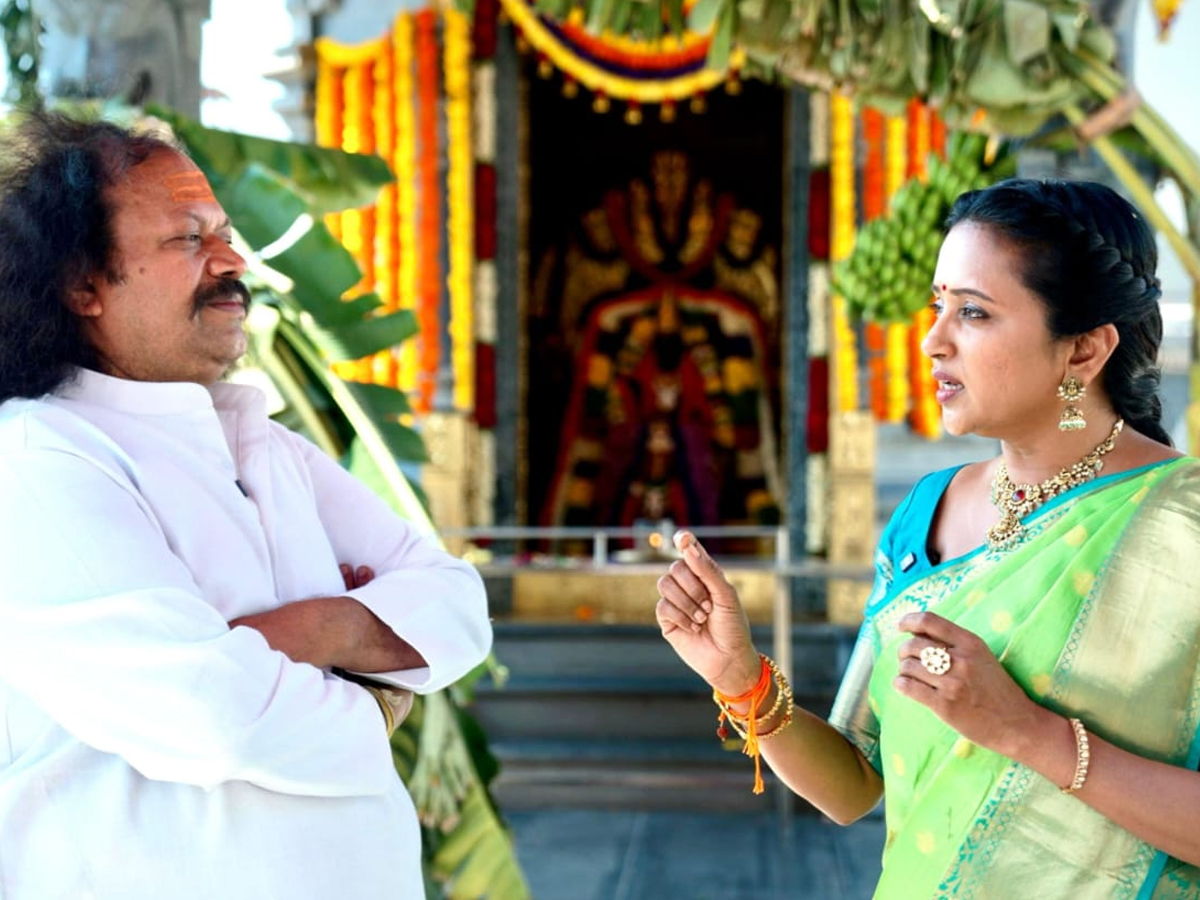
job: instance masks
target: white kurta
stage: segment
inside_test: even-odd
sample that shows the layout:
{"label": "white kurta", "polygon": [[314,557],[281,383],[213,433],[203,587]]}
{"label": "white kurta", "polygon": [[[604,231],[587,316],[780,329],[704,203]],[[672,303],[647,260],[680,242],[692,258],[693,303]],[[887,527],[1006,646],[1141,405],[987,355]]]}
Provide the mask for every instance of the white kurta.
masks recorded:
{"label": "white kurta", "polygon": [[[484,657],[492,641],[484,591],[475,569],[434,547],[390,511],[383,502],[311,444],[268,419],[260,392],[242,386],[136,383],[83,371],[79,382],[42,401],[12,400],[0,407],[0,754],[0,897],[4,900],[250,900],[374,900],[422,897],[418,827],[411,801],[395,773],[379,707],[364,689],[270,649],[259,632],[227,621],[307,597],[351,594],[421,652],[429,668],[391,673],[384,680],[425,693],[454,682]],[[366,587],[346,592],[338,563],[371,566],[376,578]]]}

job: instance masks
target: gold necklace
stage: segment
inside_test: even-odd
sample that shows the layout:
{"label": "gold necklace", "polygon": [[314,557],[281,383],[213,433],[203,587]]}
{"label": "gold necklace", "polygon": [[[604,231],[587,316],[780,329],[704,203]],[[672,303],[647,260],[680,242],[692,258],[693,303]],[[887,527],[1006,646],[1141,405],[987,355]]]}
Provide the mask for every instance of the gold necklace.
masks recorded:
{"label": "gold necklace", "polygon": [[1001,459],[991,486],[991,503],[1001,511],[1001,518],[987,532],[987,546],[993,550],[1009,549],[1022,541],[1025,530],[1020,520],[1054,497],[1095,478],[1104,467],[1102,457],[1112,450],[1124,424],[1123,419],[1118,418],[1109,436],[1080,460],[1051,478],[1036,484],[1014,484],[1009,477],[1005,462]]}

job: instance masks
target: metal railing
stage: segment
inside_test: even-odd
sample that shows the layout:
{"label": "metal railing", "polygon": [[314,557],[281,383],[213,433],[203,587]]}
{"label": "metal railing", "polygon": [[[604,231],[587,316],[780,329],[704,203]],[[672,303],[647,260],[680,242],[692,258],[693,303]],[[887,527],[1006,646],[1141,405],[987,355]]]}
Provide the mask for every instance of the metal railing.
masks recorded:
{"label": "metal railing", "polygon": [[[591,550],[586,559],[569,567],[570,571],[606,575],[654,565],[664,572],[675,554],[672,538],[677,526],[669,521],[645,526],[609,527],[561,527],[489,526],[440,529],[441,537],[493,544],[533,542],[546,545],[558,541],[590,542]],[[793,678],[791,634],[793,621],[790,584],[791,578],[838,579],[869,581],[874,577],[872,567],[861,564],[840,564],[809,556],[793,559],[789,527],[735,526],[689,526],[688,530],[700,539],[752,539],[773,542],[771,554],[743,555],[718,555],[718,562],[726,569],[742,568],[767,569],[776,576],[772,608],[771,629],[773,656],[778,666],[789,679]],[[548,571],[568,568],[561,563],[565,558],[547,554],[540,561],[525,553],[511,553],[475,563],[484,574],[502,575],[531,570]],[[643,548],[641,555],[615,556],[612,550],[614,542],[629,541]]]}

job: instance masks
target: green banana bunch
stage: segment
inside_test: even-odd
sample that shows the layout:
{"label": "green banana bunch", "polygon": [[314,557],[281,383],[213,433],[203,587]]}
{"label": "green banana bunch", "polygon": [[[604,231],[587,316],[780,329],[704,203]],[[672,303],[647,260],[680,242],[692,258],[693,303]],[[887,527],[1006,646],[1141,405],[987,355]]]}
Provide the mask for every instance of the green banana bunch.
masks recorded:
{"label": "green banana bunch", "polygon": [[927,162],[928,181],[912,178],[905,182],[892,198],[887,216],[869,221],[859,230],[851,255],[834,266],[832,288],[844,298],[852,319],[877,323],[906,322],[930,299],[930,287],[943,235],[943,223],[953,201],[964,191],[980,189],[1015,173],[1016,156],[1003,145],[994,153],[990,153],[987,135],[954,131],[948,136],[946,160],[931,152]]}

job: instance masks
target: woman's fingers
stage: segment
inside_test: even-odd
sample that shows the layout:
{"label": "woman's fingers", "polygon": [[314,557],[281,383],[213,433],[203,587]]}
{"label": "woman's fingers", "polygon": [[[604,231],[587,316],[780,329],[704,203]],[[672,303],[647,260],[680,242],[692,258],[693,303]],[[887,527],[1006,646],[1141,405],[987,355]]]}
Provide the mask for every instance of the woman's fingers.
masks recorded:
{"label": "woman's fingers", "polygon": [[897,626],[900,631],[923,637],[944,646],[955,646],[973,637],[971,633],[935,613],[925,611],[908,614],[901,618]]}
{"label": "woman's fingers", "polygon": [[659,578],[657,584],[660,597],[660,606],[665,603],[673,610],[678,612],[679,616],[672,616],[672,620],[697,626],[705,622],[712,607],[712,601],[706,589],[681,561],[675,561],[671,566],[667,574]]}
{"label": "woman's fingers", "polygon": [[714,605],[729,606],[736,606],[736,594],[724,575],[720,567],[696,537],[690,531],[680,530],[674,536],[674,544],[683,556],[683,562],[711,597]]}
{"label": "woman's fingers", "polygon": [[660,596],[655,608],[655,615],[664,636],[681,629],[690,632],[698,632],[702,628],[701,624],[695,621],[691,616],[665,597]]}

